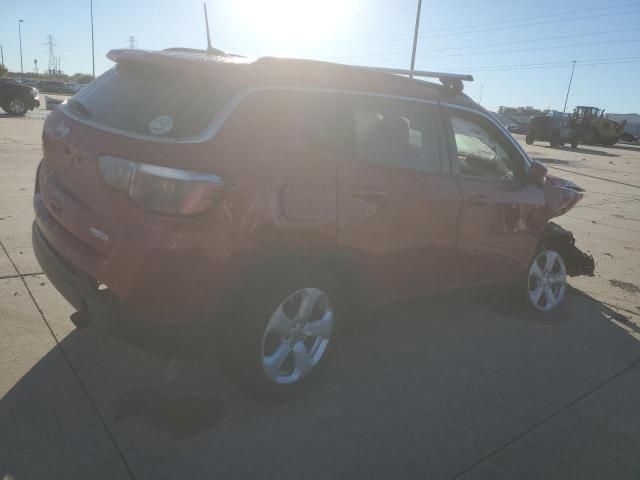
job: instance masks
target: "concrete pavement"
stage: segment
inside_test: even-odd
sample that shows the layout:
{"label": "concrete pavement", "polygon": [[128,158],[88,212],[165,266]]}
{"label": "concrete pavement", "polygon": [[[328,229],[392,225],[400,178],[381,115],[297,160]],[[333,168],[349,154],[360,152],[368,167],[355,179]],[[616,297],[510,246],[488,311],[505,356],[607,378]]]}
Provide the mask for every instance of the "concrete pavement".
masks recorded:
{"label": "concrete pavement", "polygon": [[328,372],[306,393],[281,405],[257,405],[236,392],[219,374],[212,354],[188,358],[178,373],[166,359],[130,347],[90,329],[75,330],[68,319],[71,309],[40,273],[30,248],[31,199],[42,121],[37,117],[14,119],[0,116],[0,433],[0,478],[30,479],[53,478],[307,478],[554,479],[640,478],[640,423],[636,412],[640,396],[639,296],[637,292],[640,257],[640,150],[633,147],[584,147],[574,152],[537,145],[529,147],[530,153],[589,191],[582,204],[558,222],[575,232],[579,245],[596,256],[598,277],[571,279],[573,288],[561,309],[545,317],[484,298],[482,294],[445,296],[386,307],[374,312],[345,336]]}

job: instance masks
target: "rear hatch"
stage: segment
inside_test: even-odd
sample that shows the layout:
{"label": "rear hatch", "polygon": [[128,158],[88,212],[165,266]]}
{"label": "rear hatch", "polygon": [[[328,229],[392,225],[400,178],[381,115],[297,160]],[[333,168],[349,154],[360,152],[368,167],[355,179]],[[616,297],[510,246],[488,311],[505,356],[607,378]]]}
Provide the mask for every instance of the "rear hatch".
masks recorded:
{"label": "rear hatch", "polygon": [[44,204],[49,212],[65,230],[95,251],[106,256],[118,242],[124,224],[139,219],[141,213],[125,194],[107,186],[99,174],[98,157],[106,155],[143,163],[189,169],[203,164],[189,158],[194,149],[188,147],[206,141],[208,130],[216,115],[238,89],[238,84],[232,85],[229,75],[222,75],[223,69],[172,58],[170,62],[164,62],[161,54],[115,55],[118,65],[101,76],[50,115],[45,124],[43,135],[43,160],[39,176],[39,186]]}

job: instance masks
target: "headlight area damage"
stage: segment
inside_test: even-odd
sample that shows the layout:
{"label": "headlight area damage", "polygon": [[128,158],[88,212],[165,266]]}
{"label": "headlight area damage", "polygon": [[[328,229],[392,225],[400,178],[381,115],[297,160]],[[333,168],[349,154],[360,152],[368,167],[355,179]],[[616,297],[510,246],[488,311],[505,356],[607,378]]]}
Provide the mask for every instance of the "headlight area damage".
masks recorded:
{"label": "headlight area damage", "polygon": [[[568,275],[573,276],[585,275],[594,276],[595,263],[592,256],[583,252],[575,246],[575,238],[573,233],[553,222],[549,222],[545,229],[543,240],[545,244],[555,247],[565,261]],[[583,197],[584,190],[571,181],[547,174],[543,189],[547,208],[547,214],[549,219],[562,215],[575,206]]]}

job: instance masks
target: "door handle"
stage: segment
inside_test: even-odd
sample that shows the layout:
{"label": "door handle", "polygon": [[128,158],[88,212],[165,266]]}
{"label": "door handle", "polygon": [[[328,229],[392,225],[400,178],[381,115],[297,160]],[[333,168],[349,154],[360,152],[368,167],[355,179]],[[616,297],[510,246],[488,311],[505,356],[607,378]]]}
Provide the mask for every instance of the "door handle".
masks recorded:
{"label": "door handle", "polygon": [[467,199],[467,203],[480,206],[486,205],[490,202],[490,198],[488,196],[484,195],[472,195]]}
{"label": "door handle", "polygon": [[387,193],[386,191],[371,189],[362,189],[360,190],[355,190],[351,192],[351,195],[356,198],[363,199],[381,199],[386,197]]}

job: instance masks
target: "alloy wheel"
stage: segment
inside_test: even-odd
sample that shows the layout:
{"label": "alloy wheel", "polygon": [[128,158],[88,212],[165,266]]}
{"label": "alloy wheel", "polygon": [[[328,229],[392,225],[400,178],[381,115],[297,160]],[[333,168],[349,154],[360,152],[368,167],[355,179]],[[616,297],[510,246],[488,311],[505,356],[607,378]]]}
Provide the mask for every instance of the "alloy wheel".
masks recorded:
{"label": "alloy wheel", "polygon": [[318,364],[327,350],[333,328],[334,314],[333,308],[328,296],[323,290],[315,288],[305,288],[295,292],[285,299],[277,308],[266,326],[262,343],[262,363],[264,371],[273,382],[280,384],[289,384],[297,382],[310,373]]}
{"label": "alloy wheel", "polygon": [[17,115],[23,115],[26,111],[26,106],[23,100],[22,100],[18,98],[12,98],[8,103],[8,108],[11,113]]}
{"label": "alloy wheel", "polygon": [[541,311],[549,311],[556,307],[562,300],[564,296],[566,288],[566,266],[561,256],[556,252],[552,250],[546,250],[539,253],[533,261],[529,270],[527,286],[529,298],[533,307]]}

